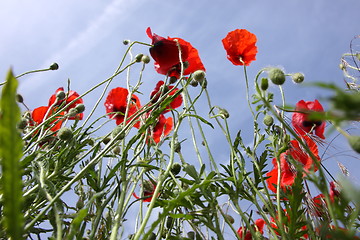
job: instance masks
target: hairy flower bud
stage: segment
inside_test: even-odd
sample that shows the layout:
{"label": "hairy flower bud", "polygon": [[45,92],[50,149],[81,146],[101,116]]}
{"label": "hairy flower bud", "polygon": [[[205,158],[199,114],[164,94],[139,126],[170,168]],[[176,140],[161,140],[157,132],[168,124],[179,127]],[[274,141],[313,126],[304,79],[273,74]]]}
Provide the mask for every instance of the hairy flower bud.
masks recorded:
{"label": "hairy flower bud", "polygon": [[172,84],[176,83],[177,79],[175,76],[171,76],[169,79],[169,83]]}
{"label": "hairy flower bud", "polygon": [[148,64],[150,61],[150,57],[148,55],[144,55],[141,57],[141,61],[146,64]]}
{"label": "hairy flower bud", "polygon": [[135,57],[135,62],[140,62],[143,56],[143,55],[141,52],[139,55],[138,53]]}
{"label": "hairy flower bud", "polygon": [[59,130],[57,135],[59,139],[63,140],[64,141],[71,140],[73,136],[73,134],[72,130],[66,127],[64,127]]}
{"label": "hairy flower bud", "polygon": [[174,163],[171,168],[171,172],[176,176],[181,170],[181,165],[178,163]]}
{"label": "hairy flower bud", "polygon": [[360,136],[349,136],[348,139],[348,141],[352,149],[358,153],[360,153]]}
{"label": "hairy flower bud", "polygon": [[229,112],[225,109],[220,109],[219,114],[221,118],[226,119],[230,117],[230,116]]}
{"label": "hairy flower bud", "polygon": [[66,95],[64,91],[59,91],[56,93],[56,97],[58,101],[65,99]]}
{"label": "hairy flower bud", "polygon": [[20,103],[23,103],[23,99],[22,95],[18,94],[16,94],[16,101]]}
{"label": "hairy flower bud", "polygon": [[274,120],[272,116],[268,115],[266,115],[263,120],[263,123],[267,126],[272,126],[274,122]]}
{"label": "hairy flower bud", "polygon": [[105,145],[111,141],[111,138],[110,137],[105,137],[105,139],[104,137],[102,141]]}
{"label": "hairy flower bud", "polygon": [[281,69],[277,68],[273,68],[269,71],[268,75],[269,79],[275,84],[278,85],[282,85],[285,81],[285,74]]}
{"label": "hairy flower bud", "polygon": [[125,132],[119,133],[124,130],[123,129],[123,128],[119,126],[117,126],[112,132],[112,137],[115,138],[117,139],[115,140],[122,140],[125,136]]}
{"label": "hairy flower bud", "polygon": [[77,108],[71,108],[68,113],[67,115],[70,117],[74,117],[80,112],[78,112]]}
{"label": "hairy flower bud", "polygon": [[234,218],[230,215],[229,214],[225,214],[225,216],[230,223],[233,224],[235,222]]}
{"label": "hairy flower bud", "polygon": [[291,75],[291,77],[294,83],[302,83],[304,80],[304,75],[301,73],[295,73]]}
{"label": "hairy flower bud", "polygon": [[199,83],[197,83],[199,82],[193,79],[190,81],[190,85],[194,87],[197,87]]}
{"label": "hairy flower bud", "polygon": [[20,122],[17,124],[18,129],[22,130],[25,129],[28,124],[28,119],[26,118],[21,118]]}
{"label": "hairy flower bud", "polygon": [[200,83],[205,79],[205,72],[202,70],[199,70],[195,71],[192,75],[194,79]]}
{"label": "hairy flower bud", "polygon": [[260,83],[261,90],[266,91],[267,90],[269,85],[268,80],[267,78],[262,78],[261,81],[261,85]]}
{"label": "hairy flower bud", "polygon": [[128,45],[130,42],[130,40],[126,39],[124,41],[123,39],[123,44],[126,45]]}
{"label": "hairy flower bud", "polygon": [[59,69],[59,65],[56,63],[52,63],[49,68],[51,70],[58,70]]}
{"label": "hairy flower bud", "polygon": [[79,104],[78,105],[77,104],[75,108],[79,114],[80,113],[81,113],[85,111],[85,105],[83,104]]}
{"label": "hairy flower bud", "polygon": [[118,146],[117,146],[112,149],[114,150],[112,150],[115,155],[119,155],[121,151],[120,147]]}
{"label": "hairy flower bud", "polygon": [[339,67],[341,70],[345,70],[346,68],[344,64],[340,63],[339,66]]}

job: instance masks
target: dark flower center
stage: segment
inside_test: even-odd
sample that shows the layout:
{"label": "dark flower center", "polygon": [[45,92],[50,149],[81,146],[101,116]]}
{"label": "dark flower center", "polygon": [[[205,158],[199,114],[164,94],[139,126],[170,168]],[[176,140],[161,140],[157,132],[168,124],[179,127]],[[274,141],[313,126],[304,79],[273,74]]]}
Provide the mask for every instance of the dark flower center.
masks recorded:
{"label": "dark flower center", "polygon": [[317,127],[321,125],[322,123],[322,121],[303,121],[302,124],[304,127],[313,127],[315,125]]}

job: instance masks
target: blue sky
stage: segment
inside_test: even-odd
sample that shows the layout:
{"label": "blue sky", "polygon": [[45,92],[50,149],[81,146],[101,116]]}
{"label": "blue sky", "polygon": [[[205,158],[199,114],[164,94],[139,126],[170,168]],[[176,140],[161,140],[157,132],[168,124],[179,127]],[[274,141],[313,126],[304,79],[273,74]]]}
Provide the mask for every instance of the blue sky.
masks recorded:
{"label": "blue sky", "polygon": [[[0,76],[5,76],[10,66],[16,74],[30,70],[48,67],[53,61],[61,65],[58,71],[34,74],[21,79],[19,90],[30,108],[46,105],[49,97],[60,85],[65,87],[70,77],[72,89],[81,93],[112,74],[126,49],[121,42],[126,39],[150,42],[145,32],[147,27],[151,27],[154,33],[163,36],[180,37],[190,42],[197,48],[207,70],[208,88],[211,95],[213,104],[226,108],[230,113],[229,123],[234,135],[239,129],[243,129],[245,136],[250,133],[252,123],[245,99],[245,82],[242,68],[233,66],[227,59],[220,40],[230,31],[243,27],[258,36],[258,57],[248,68],[250,81],[260,69],[267,66],[281,66],[287,73],[304,72],[306,82],[326,81],[335,83],[344,88],[343,76],[338,66],[342,54],[349,51],[349,42],[355,35],[359,34],[360,4],[358,0],[337,1],[319,0],[294,0],[288,1],[282,0],[252,1],[234,0],[218,1],[214,0],[178,1],[114,0],[110,1],[96,0],[59,1],[47,0],[30,1],[22,0],[0,1]],[[348,150],[341,141],[333,144],[327,151],[328,158],[325,162],[334,174],[339,172],[335,161],[340,161],[348,167],[356,182],[359,182],[359,173],[350,170],[360,166],[359,160],[349,156],[350,152],[334,155],[338,151]],[[295,104],[299,99],[309,100],[320,99],[328,93],[315,88],[303,87],[287,81],[284,86],[288,104]],[[159,76],[149,64],[142,89],[144,95],[140,97],[145,102],[148,98],[147,94],[163,76]],[[222,137],[217,137],[209,128],[209,139],[218,158],[225,158],[229,155],[218,150],[219,142],[226,140]],[[84,98],[85,103],[94,104],[96,97],[90,96]],[[120,77],[112,86],[125,86],[125,81]],[[146,48],[134,48],[134,54],[141,52],[148,53]],[[331,135],[326,141],[330,143],[335,135]],[[207,116],[207,109],[200,114]]]}

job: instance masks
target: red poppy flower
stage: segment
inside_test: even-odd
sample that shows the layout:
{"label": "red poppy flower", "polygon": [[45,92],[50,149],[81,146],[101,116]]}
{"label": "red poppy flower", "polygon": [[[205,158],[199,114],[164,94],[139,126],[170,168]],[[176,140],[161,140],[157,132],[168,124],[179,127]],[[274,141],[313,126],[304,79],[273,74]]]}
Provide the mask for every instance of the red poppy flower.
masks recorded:
{"label": "red poppy flower", "polygon": [[153,45],[150,49],[150,53],[155,61],[155,68],[157,72],[164,75],[173,76],[179,78],[181,74],[181,68],[179,56],[179,44],[181,51],[181,59],[186,67],[184,70],[183,75],[188,75],[198,70],[205,70],[200,58],[197,50],[188,42],[180,38],[165,38],[153,33],[149,27],[146,31],[147,35],[152,39],[152,45]]}
{"label": "red poppy flower", "polygon": [[[150,180],[144,182],[143,191],[143,197],[142,201],[145,202],[151,202],[151,201],[153,197],[154,192],[156,188],[156,184],[155,186]],[[131,194],[137,199],[139,199],[142,197],[139,197],[135,192]]]}
{"label": "red poppy flower", "polygon": [[[240,227],[237,232],[240,238],[241,239],[248,240],[252,240],[252,235],[250,230],[249,230],[245,227]],[[264,229],[265,221],[262,219],[257,219],[254,226],[256,231],[261,232],[259,233],[263,234],[263,227]],[[244,235],[245,232],[245,237]]]}
{"label": "red poppy flower", "polygon": [[310,120],[309,117],[309,113],[314,112],[322,112],[324,111],[322,106],[318,100],[312,101],[308,101],[300,100],[296,105],[295,111],[299,111],[300,112],[295,112],[292,116],[292,124],[295,130],[298,134],[302,136],[308,133],[313,133],[311,132],[315,131],[315,135],[323,139],[325,139],[324,135],[325,125],[325,121],[318,121]]}
{"label": "red poppy flower", "polygon": [[167,136],[172,130],[173,126],[173,120],[171,117],[167,118],[162,114],[159,117],[157,122],[155,126],[150,130],[150,134],[151,138],[155,143],[159,143],[163,137]]}
{"label": "red poppy flower", "polygon": [[250,32],[245,29],[236,29],[236,30],[229,32],[226,37],[222,41],[223,45],[227,53],[227,58],[235,65],[244,65],[249,66],[252,61],[256,60],[257,48],[255,45],[257,41],[256,35]]}
{"label": "red poppy flower", "polygon": [[[317,167],[312,158],[301,148],[300,143],[293,139],[290,143],[290,148],[285,152],[280,155],[280,170],[281,168],[280,177],[280,187],[285,191],[291,187],[294,182],[296,175],[295,168],[291,166],[291,164],[288,160],[289,157],[298,162],[302,164],[305,172],[307,172],[311,169],[317,172]],[[272,162],[275,167],[265,175],[270,178],[266,179],[269,189],[275,193],[276,193],[276,187],[278,179],[278,167],[276,158],[274,158]],[[320,158],[318,155],[318,149],[314,141],[307,137],[303,137],[306,143],[310,150],[317,158],[320,162]]]}
{"label": "red poppy flower", "polygon": [[[32,126],[41,124],[44,120],[46,114],[49,110],[49,107],[47,106],[42,106],[33,110],[31,114],[31,119],[32,117],[33,122],[30,121],[30,125],[32,125]],[[57,117],[49,123],[49,126],[50,130],[54,132],[60,129],[64,120],[60,119],[64,114],[63,112],[61,113],[60,113],[58,117]],[[54,112],[55,108],[48,113],[46,119],[50,117],[55,111]]]}
{"label": "red poppy flower", "polygon": [[[156,103],[161,96],[164,95],[168,94],[169,96],[173,96],[178,90],[179,89],[172,87],[174,86],[164,86],[164,82],[163,81],[159,81],[156,86],[154,90],[151,92],[150,97],[151,98],[153,103]],[[180,107],[182,104],[182,97],[180,94],[172,100],[166,107],[166,109],[162,112],[164,113],[168,112],[173,109]]]}
{"label": "red poppy flower", "polygon": [[[128,101],[128,97],[129,93],[127,89],[125,88],[118,87],[113,89],[109,92],[104,104],[106,109],[106,113],[108,113],[110,118],[114,118],[116,121],[117,125],[121,124],[124,120],[127,108],[128,108],[127,122],[131,121],[132,120],[131,116],[135,113],[137,112],[137,110],[141,108],[140,101],[138,97],[136,95],[132,94],[130,101]],[[136,122],[134,126],[134,127],[139,128],[140,123]]]}
{"label": "red poppy flower", "polygon": [[[59,100],[60,101],[56,102],[56,106],[60,106],[62,104],[66,105],[68,104],[80,96],[77,92],[71,90],[67,93],[65,99]],[[64,89],[65,88],[61,87],[56,90],[55,94],[52,95],[49,100],[48,106],[50,106],[54,104],[56,100],[56,94],[61,91],[64,91]],[[65,113],[67,113],[71,108],[75,108],[78,104],[83,104],[83,99],[81,98],[72,103],[68,108],[65,109]],[[76,120],[74,119],[81,120],[82,120],[84,115],[83,113],[79,113],[75,116],[69,117],[70,120]]]}

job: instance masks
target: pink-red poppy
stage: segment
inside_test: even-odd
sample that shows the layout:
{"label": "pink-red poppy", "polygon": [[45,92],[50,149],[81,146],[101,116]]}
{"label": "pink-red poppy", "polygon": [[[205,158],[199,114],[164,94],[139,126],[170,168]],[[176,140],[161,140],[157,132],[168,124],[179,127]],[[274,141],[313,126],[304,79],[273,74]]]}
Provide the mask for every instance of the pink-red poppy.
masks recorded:
{"label": "pink-red poppy", "polygon": [[[127,117],[127,123],[132,120],[132,115],[134,115],[141,107],[139,98],[136,95],[132,94],[129,100],[129,92],[126,88],[118,87],[113,89],[109,92],[104,104],[109,117],[115,119],[117,125],[118,125],[124,122],[125,117]],[[141,122],[137,121],[134,125],[134,127],[139,128]],[[127,116],[125,115],[127,111]]]}
{"label": "pink-red poppy", "polygon": [[147,35],[152,39],[152,45],[153,45],[150,49],[150,54],[155,61],[155,68],[158,73],[179,78],[181,74],[181,67],[179,55],[179,47],[181,51],[181,59],[185,67],[183,75],[189,75],[197,70],[201,70],[205,71],[205,68],[199,56],[197,49],[193,47],[190,43],[180,38],[164,38],[154,33],[153,34],[149,26],[146,31]]}
{"label": "pink-red poppy", "polygon": [[[164,85],[164,83],[163,81],[159,81],[156,86],[154,90],[151,92],[150,97],[152,102],[155,103],[157,102],[160,97],[164,95],[173,96],[178,90],[178,89],[171,86]],[[182,104],[182,97],[180,94],[174,98],[166,107],[166,109],[162,112],[165,113],[170,111],[173,109],[180,107]]]}
{"label": "pink-red poppy", "polygon": [[295,111],[292,116],[292,124],[295,130],[298,134],[302,136],[309,133],[311,134],[314,132],[319,137],[323,139],[325,139],[324,133],[325,127],[325,121],[317,120],[311,120],[309,116],[311,112],[324,112],[324,110],[322,106],[318,100],[310,101],[308,101],[300,100],[296,105]]}
{"label": "pink-red poppy", "polygon": [[[291,165],[288,158],[291,158],[296,161],[302,164],[304,171],[307,172],[312,169],[312,170],[317,171],[317,166],[314,162],[310,155],[305,152],[297,140],[291,140],[289,149],[285,152],[280,154],[280,186],[283,191],[289,190],[293,184],[296,176],[296,168]],[[269,189],[275,193],[276,193],[276,187],[278,180],[278,167],[276,157],[272,161],[274,168],[265,175],[269,178],[266,179]],[[316,157],[320,162],[320,158],[318,155],[318,149],[315,143],[310,137],[304,136],[304,139],[307,145],[310,150]]]}
{"label": "pink-red poppy", "polygon": [[[55,108],[51,109],[47,106],[40,106],[42,107],[35,108],[31,113],[31,115],[32,121],[30,121],[30,125],[32,126],[41,124],[44,120],[48,119],[56,110]],[[62,125],[63,121],[62,116],[63,118],[64,113],[62,111],[56,118],[49,123],[49,126],[50,130],[54,132],[60,129]],[[46,115],[46,119],[45,117]]]}
{"label": "pink-red poppy", "polygon": [[[241,227],[237,230],[238,236],[239,234],[240,239],[248,240],[252,240],[253,239],[252,236],[251,231],[249,230],[245,227]],[[262,235],[264,232],[263,230],[265,223],[264,219],[256,219],[255,222],[254,227],[255,231],[260,232]]]}
{"label": "pink-red poppy", "polygon": [[[52,95],[49,100],[48,106],[50,106],[54,104],[55,102],[55,106],[59,106],[63,104],[64,104],[64,106],[68,104],[80,96],[77,92],[71,90],[67,93],[65,93],[65,99],[59,100],[56,103],[56,94],[59,92],[64,91],[64,89],[65,88],[61,87],[56,90],[55,94]],[[67,113],[71,108],[75,108],[77,105],[82,104],[84,103],[82,98],[80,98],[78,99],[68,107],[65,109],[65,113]],[[82,120],[84,115],[83,113],[78,113],[77,115],[69,117],[69,120]]]}
{"label": "pink-red poppy", "polygon": [[145,181],[143,187],[143,197],[139,197],[134,191],[132,194],[136,199],[142,199],[143,202],[151,202],[151,201],[153,197],[154,192],[156,188],[156,185],[154,184],[149,180],[147,181]]}
{"label": "pink-red poppy", "polygon": [[257,49],[256,44],[257,40],[256,35],[252,33],[245,29],[236,29],[236,30],[229,32],[226,37],[222,41],[223,45],[227,53],[227,58],[235,65],[244,65],[249,66],[252,61],[256,60]]}
{"label": "pink-red poppy", "polygon": [[154,127],[149,129],[150,133],[150,141],[152,141],[156,143],[158,143],[172,131],[173,127],[173,121],[172,117],[170,117],[166,118],[163,114],[160,114]]}

